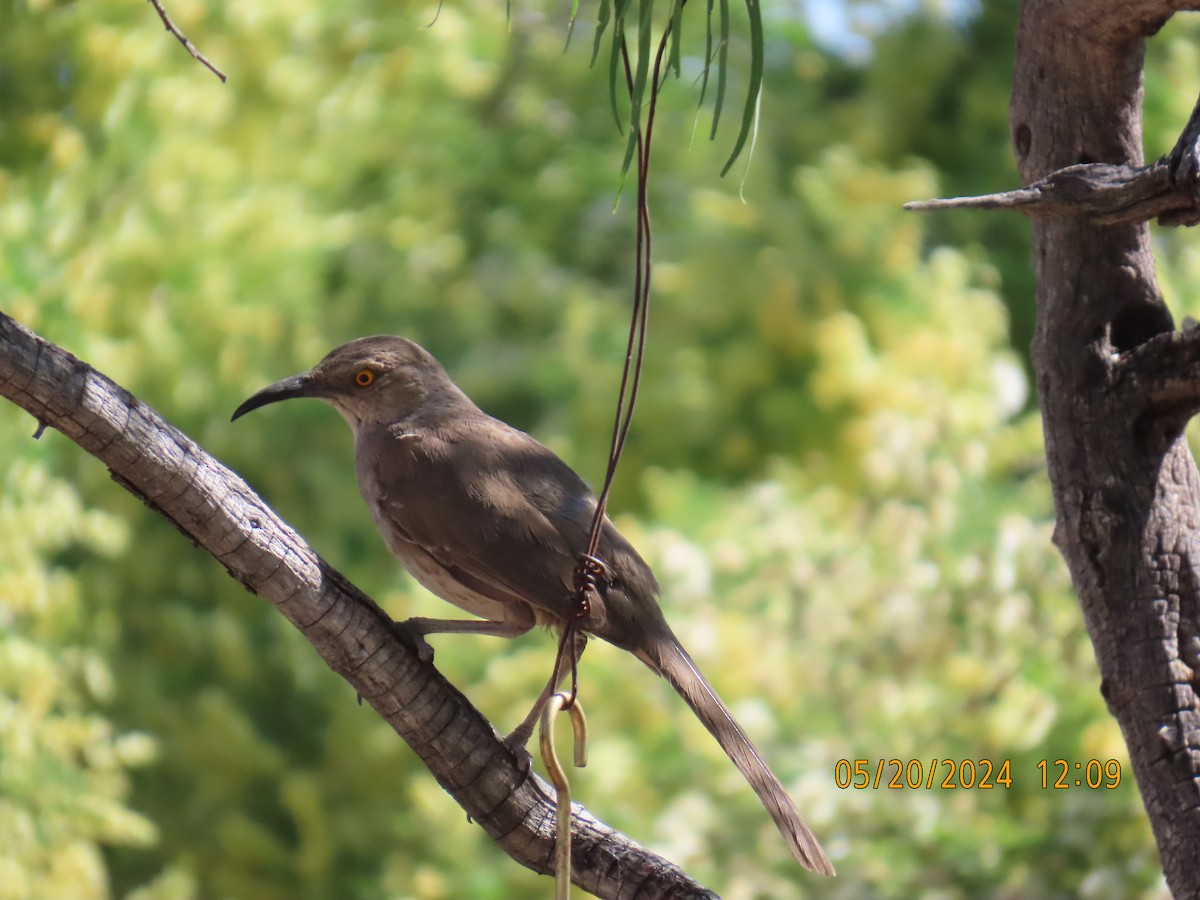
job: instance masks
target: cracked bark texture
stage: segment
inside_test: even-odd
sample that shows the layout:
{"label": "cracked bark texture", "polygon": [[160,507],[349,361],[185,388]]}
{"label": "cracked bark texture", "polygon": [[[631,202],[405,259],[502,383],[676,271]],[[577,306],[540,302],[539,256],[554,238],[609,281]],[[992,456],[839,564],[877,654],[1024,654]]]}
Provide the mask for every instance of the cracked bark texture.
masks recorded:
{"label": "cracked bark texture", "polygon": [[[1200,594],[1200,475],[1181,431],[1197,407],[1197,333],[1177,334],[1157,286],[1146,223],[1104,224],[1078,215],[1033,219],[1033,251],[1037,285],[1037,323],[1032,350],[1056,514],[1055,540],[1069,567],[1101,670],[1103,693],[1123,733],[1173,895],[1200,898]],[[1086,0],[1025,0],[1021,6],[1010,117],[1011,133],[1023,182],[1029,185],[1062,168],[1078,164],[1141,165],[1142,66],[1145,40],[1184,4],[1164,2],[1103,3]]]}
{"label": "cracked bark texture", "polygon": [[[431,664],[421,661],[415,643],[369,598],[323,560],[238,477],[137,398],[67,352],[30,332],[0,311],[0,394],[36,417],[40,425],[56,429],[107,466],[115,480],[176,526],[186,537],[221,563],[232,577],[271,603],[303,633],[327,664],[354,688],[421,757],[440,784],[510,857],[541,874],[553,871],[555,820],[552,789],[520,765],[485,718]],[[572,817],[572,873],[575,884],[602,898],[708,898],[716,896],[668,861],[653,854],[607,826],[576,803]]]}

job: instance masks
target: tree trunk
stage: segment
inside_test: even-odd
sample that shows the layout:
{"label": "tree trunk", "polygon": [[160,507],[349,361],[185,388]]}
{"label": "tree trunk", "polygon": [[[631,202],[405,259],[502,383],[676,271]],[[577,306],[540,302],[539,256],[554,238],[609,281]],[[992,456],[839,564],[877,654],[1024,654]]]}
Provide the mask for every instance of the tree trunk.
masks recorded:
{"label": "tree trunk", "polygon": [[[1200,477],[1183,435],[1183,426],[1200,405],[1200,333],[1176,334],[1157,286],[1146,223],[1103,224],[1079,214],[1034,218],[1033,254],[1037,283],[1037,318],[1033,358],[1056,514],[1055,540],[1070,569],[1102,675],[1101,689],[1122,730],[1174,896],[1200,897],[1200,680]],[[1164,2],[1099,3],[1082,0],[1024,0],[1020,12],[1010,129],[1022,178],[1028,184],[1062,168],[1082,163],[1140,165],[1143,44],[1179,6]]]}

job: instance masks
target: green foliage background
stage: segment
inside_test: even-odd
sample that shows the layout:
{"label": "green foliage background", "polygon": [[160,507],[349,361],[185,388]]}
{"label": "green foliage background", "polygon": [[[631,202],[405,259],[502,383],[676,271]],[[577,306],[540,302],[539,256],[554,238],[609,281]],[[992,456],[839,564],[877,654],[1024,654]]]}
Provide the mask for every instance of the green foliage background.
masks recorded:
{"label": "green foliage background", "polygon": [[[1005,124],[1016,3],[1001,1],[966,15],[932,5],[886,16],[857,58],[815,44],[797,5],[766,4],[766,89],[755,157],[743,184],[717,178],[732,129],[710,145],[694,110],[702,28],[685,39],[684,79],[668,84],[659,121],[652,191],[657,252],[651,350],[637,419],[613,503],[620,523],[658,569],[675,627],[788,783],[841,873],[828,883],[799,872],[748,789],[666,686],[609,647],[589,650],[584,673],[594,764],[573,779],[595,813],[668,855],[729,897],[1162,897],[1156,854],[1051,532],[1051,514],[1024,355],[1033,317],[1025,221],[986,215],[915,216],[899,209],[909,199],[1002,189],[1015,183]],[[343,339],[388,330],[425,342],[484,408],[541,437],[594,481],[602,471],[631,283],[631,197],[613,209],[624,141],[612,124],[605,71],[590,69],[587,5],[564,53],[567,8],[481,1],[421,6],[312,0],[171,3],[176,21],[231,77],[224,86],[185,55],[144,3],[18,0],[0,5],[0,308],[109,373],[241,472],[332,561],[398,616],[442,612],[387,556],[356,493],[347,430],[320,404],[277,407],[230,426],[228,413],[255,388],[311,364]],[[33,443],[27,416],[0,405],[0,898],[410,898],[549,896],[550,883],[518,868],[482,837],[393,735],[274,613],[107,479],[102,467],[53,432]],[[540,633],[509,644],[468,637],[438,641],[438,664],[504,729],[516,721],[541,683],[553,645]],[[842,790],[833,781],[838,759],[1011,759],[1011,790]],[[1149,154],[1166,151],[1191,107],[1197,43],[1182,25],[1155,38],[1147,93]],[[1042,790],[1038,760],[1121,759],[1125,776],[1117,790]],[[1197,293],[1200,256],[1170,234],[1161,238],[1163,283],[1175,297]],[[731,97],[744,87],[745,46],[734,43]]]}

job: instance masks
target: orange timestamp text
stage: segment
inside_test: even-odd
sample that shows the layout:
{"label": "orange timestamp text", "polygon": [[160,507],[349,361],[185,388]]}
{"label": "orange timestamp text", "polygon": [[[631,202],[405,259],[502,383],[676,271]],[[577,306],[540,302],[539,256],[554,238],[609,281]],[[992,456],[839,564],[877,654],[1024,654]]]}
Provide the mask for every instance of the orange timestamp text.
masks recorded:
{"label": "orange timestamp text", "polygon": [[[839,759],[834,766],[835,785],[841,789],[926,789],[1011,789],[1014,783],[1012,760],[968,759],[880,759],[875,760],[863,759]],[[1121,762],[1115,759],[1074,762],[1063,759],[1041,759],[1036,764],[1042,789],[1064,790],[1069,788],[1114,789],[1120,785],[1122,776]]]}
{"label": "orange timestamp text", "polygon": [[1114,789],[1120,785],[1122,772],[1120,761],[1115,759],[1102,760],[1092,759],[1080,762],[1063,759],[1048,760],[1044,758],[1037,763],[1043,789],[1065,790],[1071,788]]}
{"label": "orange timestamp text", "polygon": [[834,766],[835,785],[841,789],[947,789],[1011,789],[1013,782],[1011,761],[1007,759],[994,762],[989,759],[945,759],[933,758],[928,761],[916,759],[881,759],[872,761],[865,759],[839,759]]}

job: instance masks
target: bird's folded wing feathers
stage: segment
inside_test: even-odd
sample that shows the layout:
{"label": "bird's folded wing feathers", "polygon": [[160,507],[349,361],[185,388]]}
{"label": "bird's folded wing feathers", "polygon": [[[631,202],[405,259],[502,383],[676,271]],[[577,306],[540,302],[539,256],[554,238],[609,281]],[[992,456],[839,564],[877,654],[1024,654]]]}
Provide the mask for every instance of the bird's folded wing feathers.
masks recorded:
{"label": "bird's folded wing feathers", "polygon": [[[556,457],[523,433],[507,430],[508,444],[525,439],[542,451],[532,467],[527,456],[504,452],[506,441],[469,455],[475,465],[464,466],[461,446],[449,455],[434,437],[398,443],[393,451],[379,457],[381,481],[393,487],[380,502],[382,512],[400,535],[425,551],[466,587],[503,603],[517,597],[558,618],[572,614],[571,576],[577,554],[582,550],[591,513],[572,509],[579,494],[568,490],[580,483],[577,475]],[[552,554],[528,552],[531,541],[551,550]]]}

